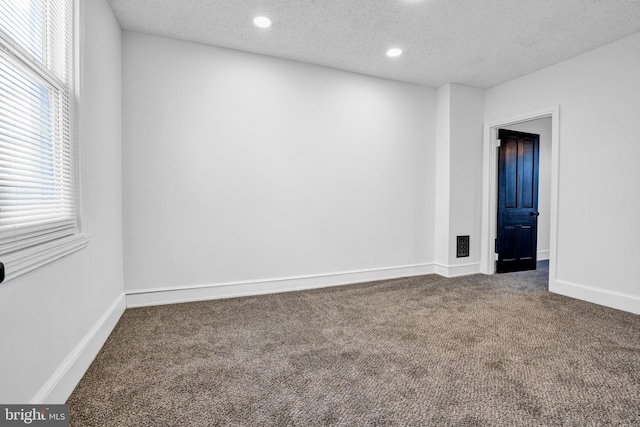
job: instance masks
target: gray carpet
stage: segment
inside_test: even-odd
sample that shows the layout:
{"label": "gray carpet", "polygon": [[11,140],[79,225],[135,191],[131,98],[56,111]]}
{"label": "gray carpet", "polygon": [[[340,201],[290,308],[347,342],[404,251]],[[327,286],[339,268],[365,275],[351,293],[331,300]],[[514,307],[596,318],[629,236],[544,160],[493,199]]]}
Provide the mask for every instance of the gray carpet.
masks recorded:
{"label": "gray carpet", "polygon": [[128,309],[68,402],[73,426],[207,426],[430,425],[499,426],[528,425],[563,426],[640,425],[640,316],[548,293],[545,270],[492,276],[475,275],[451,280],[433,275],[281,294],[143,308]]}

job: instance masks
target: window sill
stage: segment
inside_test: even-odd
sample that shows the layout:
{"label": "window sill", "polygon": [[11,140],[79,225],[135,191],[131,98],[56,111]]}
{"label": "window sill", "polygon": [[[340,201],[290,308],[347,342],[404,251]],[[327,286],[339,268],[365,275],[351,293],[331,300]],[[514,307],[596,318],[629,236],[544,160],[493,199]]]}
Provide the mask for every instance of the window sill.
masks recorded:
{"label": "window sill", "polygon": [[2,256],[0,260],[5,265],[5,280],[1,284],[5,284],[21,276],[37,269],[43,266],[66,256],[87,246],[89,242],[89,238],[87,234],[75,234],[75,235],[55,240],[50,242]]}

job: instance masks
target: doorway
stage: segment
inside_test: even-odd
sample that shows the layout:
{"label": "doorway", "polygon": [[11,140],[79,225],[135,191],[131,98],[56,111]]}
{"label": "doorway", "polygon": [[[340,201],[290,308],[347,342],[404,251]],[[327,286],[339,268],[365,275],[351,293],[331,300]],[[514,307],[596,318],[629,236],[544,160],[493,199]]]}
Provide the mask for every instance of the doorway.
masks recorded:
{"label": "doorway", "polygon": [[528,123],[536,120],[545,118],[550,119],[551,123],[550,135],[547,149],[549,150],[547,163],[548,185],[547,189],[549,196],[547,200],[548,212],[543,224],[543,218],[539,218],[539,240],[548,238],[548,245],[544,243],[548,250],[537,251],[537,261],[549,259],[549,288],[555,287],[557,261],[558,177],[559,128],[559,105],[486,123],[484,127],[483,180],[483,198],[481,250],[481,272],[485,274],[494,274],[496,270],[496,254],[495,239],[497,238],[498,188],[498,137],[499,129],[504,128],[519,130]]}
{"label": "doorway", "polygon": [[498,136],[499,143],[498,152],[498,192],[496,254],[496,272],[500,273],[535,270],[537,265],[538,237],[538,218],[540,214],[538,210],[539,159],[540,135],[507,129],[498,129]]}

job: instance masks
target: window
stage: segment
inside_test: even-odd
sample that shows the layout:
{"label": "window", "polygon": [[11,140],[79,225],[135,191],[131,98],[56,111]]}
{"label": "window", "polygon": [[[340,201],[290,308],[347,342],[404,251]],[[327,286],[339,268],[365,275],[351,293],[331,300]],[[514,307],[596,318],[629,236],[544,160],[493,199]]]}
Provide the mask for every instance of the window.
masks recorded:
{"label": "window", "polygon": [[79,232],[75,142],[75,121],[74,0],[0,0],[0,257],[7,279],[16,277],[87,245],[87,239]]}

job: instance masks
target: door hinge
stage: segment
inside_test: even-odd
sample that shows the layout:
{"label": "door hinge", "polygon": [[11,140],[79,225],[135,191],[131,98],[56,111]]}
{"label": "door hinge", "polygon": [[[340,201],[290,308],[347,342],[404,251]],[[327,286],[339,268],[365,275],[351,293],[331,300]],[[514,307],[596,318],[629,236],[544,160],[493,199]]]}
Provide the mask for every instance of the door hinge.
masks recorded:
{"label": "door hinge", "polygon": [[496,147],[501,147],[501,141],[502,140],[498,139],[496,141]]}
{"label": "door hinge", "polygon": [[495,253],[499,253],[498,246],[498,239],[496,238],[494,242],[494,251]]}

